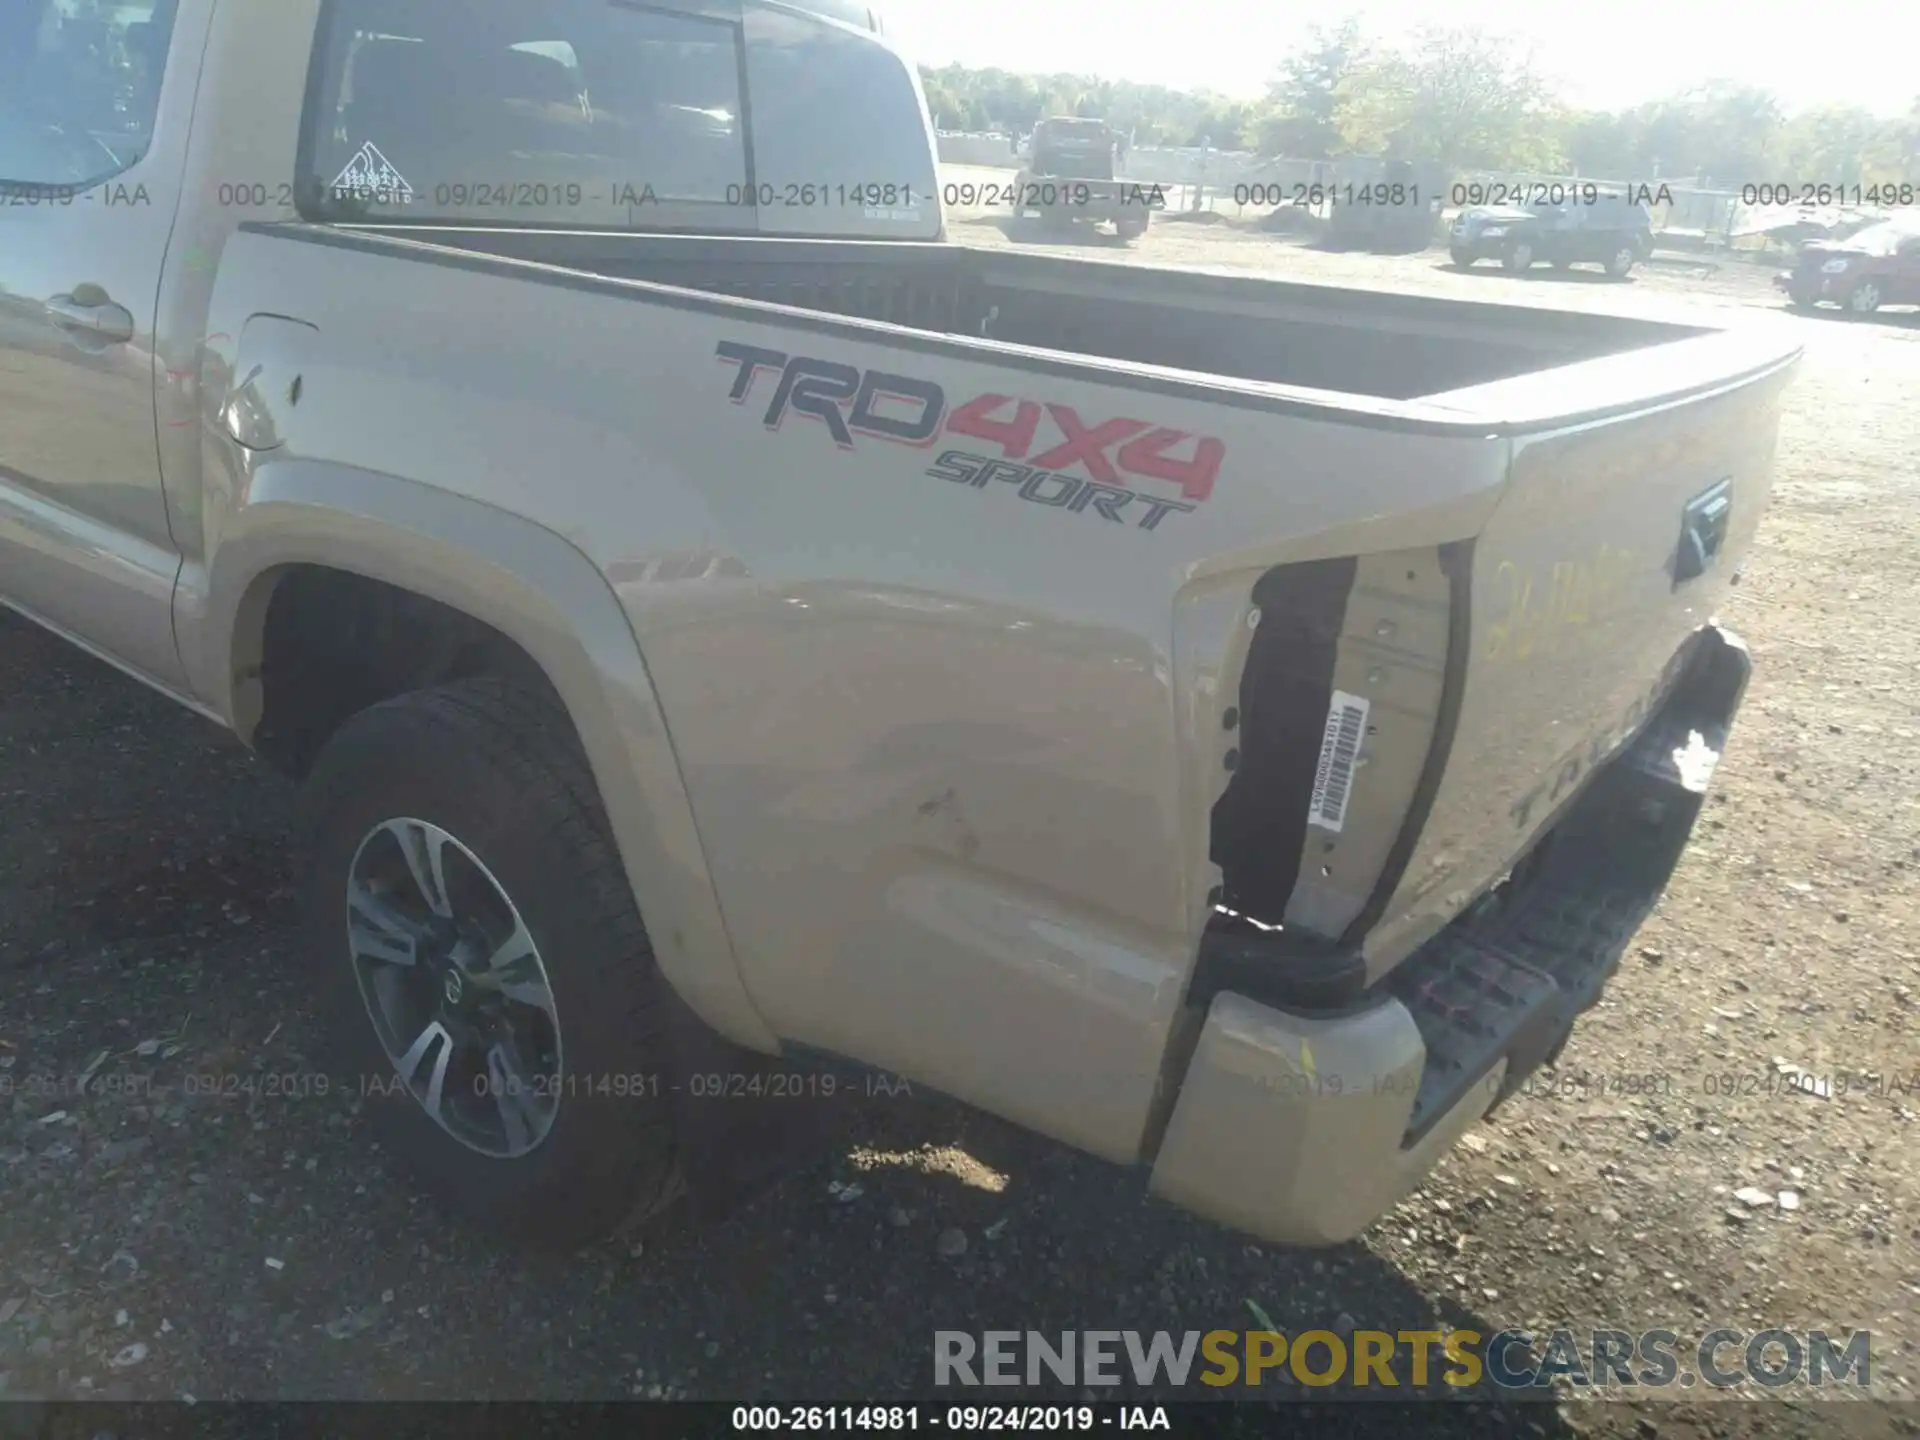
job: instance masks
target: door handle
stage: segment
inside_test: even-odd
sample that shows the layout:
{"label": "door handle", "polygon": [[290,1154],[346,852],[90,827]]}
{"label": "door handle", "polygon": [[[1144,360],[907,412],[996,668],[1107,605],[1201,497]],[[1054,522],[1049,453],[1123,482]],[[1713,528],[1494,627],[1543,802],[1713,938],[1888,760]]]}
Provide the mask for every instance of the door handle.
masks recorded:
{"label": "door handle", "polygon": [[126,308],[114,303],[95,287],[82,287],[82,295],[67,294],[54,297],[46,303],[47,313],[55,326],[69,333],[106,343],[123,343],[132,340],[135,330],[133,315]]}

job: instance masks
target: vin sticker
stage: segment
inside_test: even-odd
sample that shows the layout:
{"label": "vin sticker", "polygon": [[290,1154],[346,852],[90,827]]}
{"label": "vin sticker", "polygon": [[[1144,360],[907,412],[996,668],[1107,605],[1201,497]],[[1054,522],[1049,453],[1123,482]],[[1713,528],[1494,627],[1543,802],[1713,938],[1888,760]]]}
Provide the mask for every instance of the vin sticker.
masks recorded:
{"label": "vin sticker", "polygon": [[1368,699],[1335,689],[1332,695],[1313,787],[1308,821],[1312,825],[1337,833],[1342,831],[1351,791],[1354,769],[1370,706]]}

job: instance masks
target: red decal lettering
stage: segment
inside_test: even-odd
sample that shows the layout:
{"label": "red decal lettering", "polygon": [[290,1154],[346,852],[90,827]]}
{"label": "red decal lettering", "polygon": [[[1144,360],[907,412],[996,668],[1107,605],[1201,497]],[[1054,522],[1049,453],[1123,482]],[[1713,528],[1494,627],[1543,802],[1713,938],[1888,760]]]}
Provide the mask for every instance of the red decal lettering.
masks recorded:
{"label": "red decal lettering", "polygon": [[[1036,403],[1002,395],[990,394],[978,397],[953,411],[947,420],[945,428],[947,432],[991,442],[1000,447],[1004,456],[1015,459],[1024,458],[1033,444],[1040,418],[1040,406]],[[1016,405],[1015,417],[1011,421],[993,419],[993,413],[1008,405]]]}
{"label": "red decal lettering", "polygon": [[[1202,501],[1209,497],[1224,458],[1224,444],[1214,437],[1196,437],[1187,432],[1166,428],[1161,428],[1131,441],[1120,450],[1117,457],[1119,466],[1134,475],[1179,484],[1185,500]],[[1193,456],[1184,460],[1167,455],[1169,450],[1189,439],[1197,440]]]}
{"label": "red decal lettering", "polygon": [[1038,469],[1064,469],[1076,462],[1083,463],[1092,479],[1118,487],[1123,482],[1105,452],[1108,447],[1149,428],[1147,422],[1125,419],[1110,420],[1090,430],[1085,427],[1074,410],[1067,406],[1048,404],[1047,409],[1065,437],[1065,443],[1033,459],[1031,463]]}

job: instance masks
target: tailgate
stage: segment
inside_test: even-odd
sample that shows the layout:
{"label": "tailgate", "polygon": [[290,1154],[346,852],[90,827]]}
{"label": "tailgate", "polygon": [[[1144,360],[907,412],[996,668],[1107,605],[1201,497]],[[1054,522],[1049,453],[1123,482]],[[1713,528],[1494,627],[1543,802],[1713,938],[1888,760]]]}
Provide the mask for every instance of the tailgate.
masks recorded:
{"label": "tailgate", "polygon": [[1508,489],[1471,551],[1467,653],[1453,657],[1451,734],[1443,713],[1439,781],[1407,863],[1363,945],[1370,974],[1380,974],[1433,934],[1506,871],[1603,764],[1635,734],[1674,678],[1687,638],[1712,618],[1758,525],[1771,486],[1781,393],[1799,357],[1797,346],[1724,332],[1431,398],[1431,403],[1484,413],[1512,444]]}

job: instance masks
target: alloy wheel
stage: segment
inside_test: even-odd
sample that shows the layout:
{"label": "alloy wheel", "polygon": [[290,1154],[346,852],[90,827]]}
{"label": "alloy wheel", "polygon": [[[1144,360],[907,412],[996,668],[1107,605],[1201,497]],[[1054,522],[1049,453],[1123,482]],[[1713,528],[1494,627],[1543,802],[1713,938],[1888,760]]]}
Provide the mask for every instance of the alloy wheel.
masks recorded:
{"label": "alloy wheel", "polygon": [[520,1159],[546,1139],[558,1116],[562,1072],[560,1026],[550,981],[535,942],[505,889],[469,847],[439,826],[412,817],[382,821],[363,838],[350,865],[346,896],[348,951],[367,1015],[399,1080],[435,1123],[464,1146],[497,1159]]}

